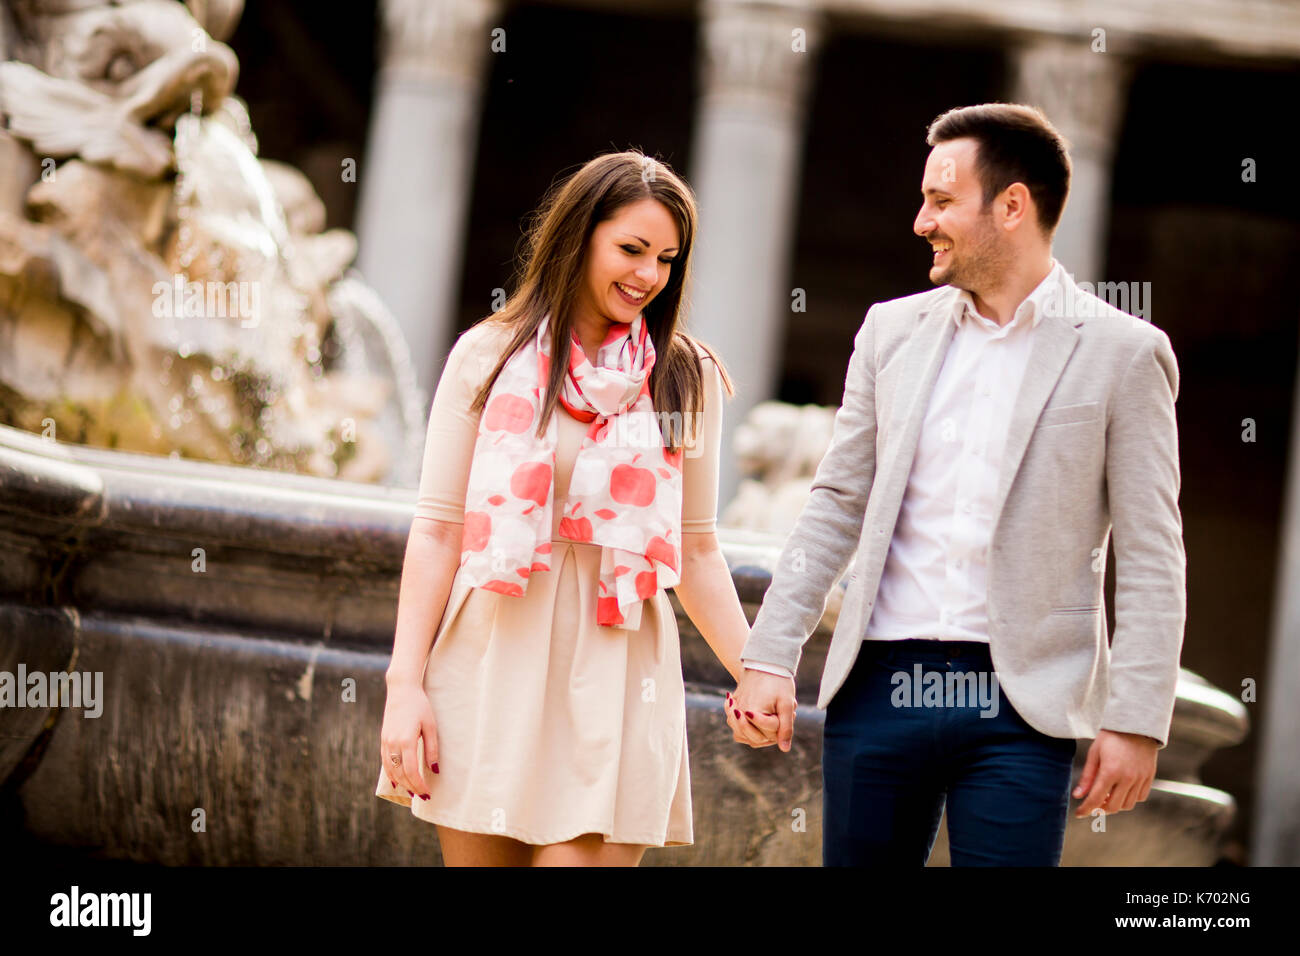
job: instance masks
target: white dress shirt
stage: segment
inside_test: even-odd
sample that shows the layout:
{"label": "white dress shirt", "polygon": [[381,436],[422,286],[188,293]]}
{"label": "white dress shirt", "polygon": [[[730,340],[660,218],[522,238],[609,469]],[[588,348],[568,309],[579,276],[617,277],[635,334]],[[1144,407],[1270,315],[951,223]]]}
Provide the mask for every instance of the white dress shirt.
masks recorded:
{"label": "white dress shirt", "polygon": [[[933,639],[988,642],[987,591],[988,552],[1002,460],[1013,407],[1025,370],[1045,298],[1068,278],[1063,267],[1054,260],[1048,274],[1017,308],[1011,320],[1003,327],[978,313],[970,293],[963,290],[955,300],[952,315],[956,328],[930,398],[873,609],[863,638],[869,640]],[[744,660],[745,667],[791,677],[790,671],[782,665]]]}

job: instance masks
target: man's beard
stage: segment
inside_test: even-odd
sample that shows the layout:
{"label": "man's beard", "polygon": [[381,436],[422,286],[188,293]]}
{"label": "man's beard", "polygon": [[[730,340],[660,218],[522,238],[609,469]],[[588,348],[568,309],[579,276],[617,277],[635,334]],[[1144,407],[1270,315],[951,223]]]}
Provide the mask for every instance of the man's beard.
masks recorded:
{"label": "man's beard", "polygon": [[968,246],[959,257],[955,248],[949,254],[952,260],[937,276],[931,269],[930,278],[935,285],[951,285],[975,294],[986,295],[1001,286],[1010,265],[1011,257],[993,225],[991,211],[981,215],[978,230],[972,237]]}

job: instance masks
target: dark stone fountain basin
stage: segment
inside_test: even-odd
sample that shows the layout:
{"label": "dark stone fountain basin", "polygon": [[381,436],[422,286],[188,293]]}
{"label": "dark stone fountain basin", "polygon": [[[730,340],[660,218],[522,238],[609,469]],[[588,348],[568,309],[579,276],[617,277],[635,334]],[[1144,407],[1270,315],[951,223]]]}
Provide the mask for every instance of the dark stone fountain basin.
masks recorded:
{"label": "dark stone fountain basin", "polygon": [[[440,861],[434,828],[374,795],[387,665],[395,626],[399,580],[416,490],[396,489],[67,445],[0,425],[0,672],[100,674],[103,689],[93,705],[0,707],[0,817],[10,839],[96,851],[108,857],[172,864],[424,864]],[[677,604],[686,682],[696,844],[647,854],[647,864],[819,864],[821,833],[820,726],[816,688],[840,601],[837,592],[804,652],[799,677],[801,703],[793,751],[753,750],[732,741],[720,708],[727,675]],[[1107,819],[1104,833],[1087,820],[1069,823],[1065,864],[1209,864],[1235,808],[1231,795],[1199,784],[1197,771],[1212,750],[1239,742],[1248,730],[1245,709],[1234,699],[1184,670],[1168,745],[1149,802]],[[746,612],[753,619],[781,544],[770,537],[723,530],[720,537]],[[947,862],[943,833],[931,863]]]}

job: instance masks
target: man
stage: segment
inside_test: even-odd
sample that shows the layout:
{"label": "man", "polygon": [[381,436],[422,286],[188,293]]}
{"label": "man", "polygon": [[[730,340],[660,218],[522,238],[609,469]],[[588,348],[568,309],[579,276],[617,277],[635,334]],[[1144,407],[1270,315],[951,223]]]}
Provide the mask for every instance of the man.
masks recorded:
{"label": "man", "polygon": [[[1076,738],[1093,738],[1078,787],[1076,817],[1128,810],[1147,797],[1171,722],[1185,617],[1185,558],[1178,505],[1177,366],[1167,334],[1084,293],[1051,255],[1051,240],[1068,194],[1071,167],[1066,143],[1039,110],[1023,105],[991,104],[951,110],[933,121],[915,232],[933,246],[932,291],[873,305],[857,334],[832,438],[742,653],[747,666],[727,712],[736,740],[789,751],[795,702],[793,678],[804,643],[824,612],[828,591],[855,559],[822,677],[825,865],[922,865],[929,856],[945,804],[953,865],[1060,865]],[[1116,634],[1109,649],[1102,597],[1108,539],[1113,526],[1116,561]]]}

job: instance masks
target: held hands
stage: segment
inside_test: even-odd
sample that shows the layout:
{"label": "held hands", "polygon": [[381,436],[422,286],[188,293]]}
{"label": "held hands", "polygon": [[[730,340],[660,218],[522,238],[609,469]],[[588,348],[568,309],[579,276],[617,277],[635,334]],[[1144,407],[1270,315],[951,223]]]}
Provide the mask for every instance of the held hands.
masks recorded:
{"label": "held hands", "polygon": [[1071,796],[1084,799],[1074,814],[1075,818],[1087,817],[1099,807],[1105,814],[1133,809],[1137,803],[1147,800],[1156,770],[1159,741],[1143,735],[1103,730],[1099,731],[1089,748],[1083,773]]}
{"label": "held hands", "polygon": [[727,693],[725,709],[727,724],[733,731],[733,739],[757,749],[777,744],[784,753],[791,749],[796,702],[794,680],[773,674],[746,668],[742,674],[734,694]]}

